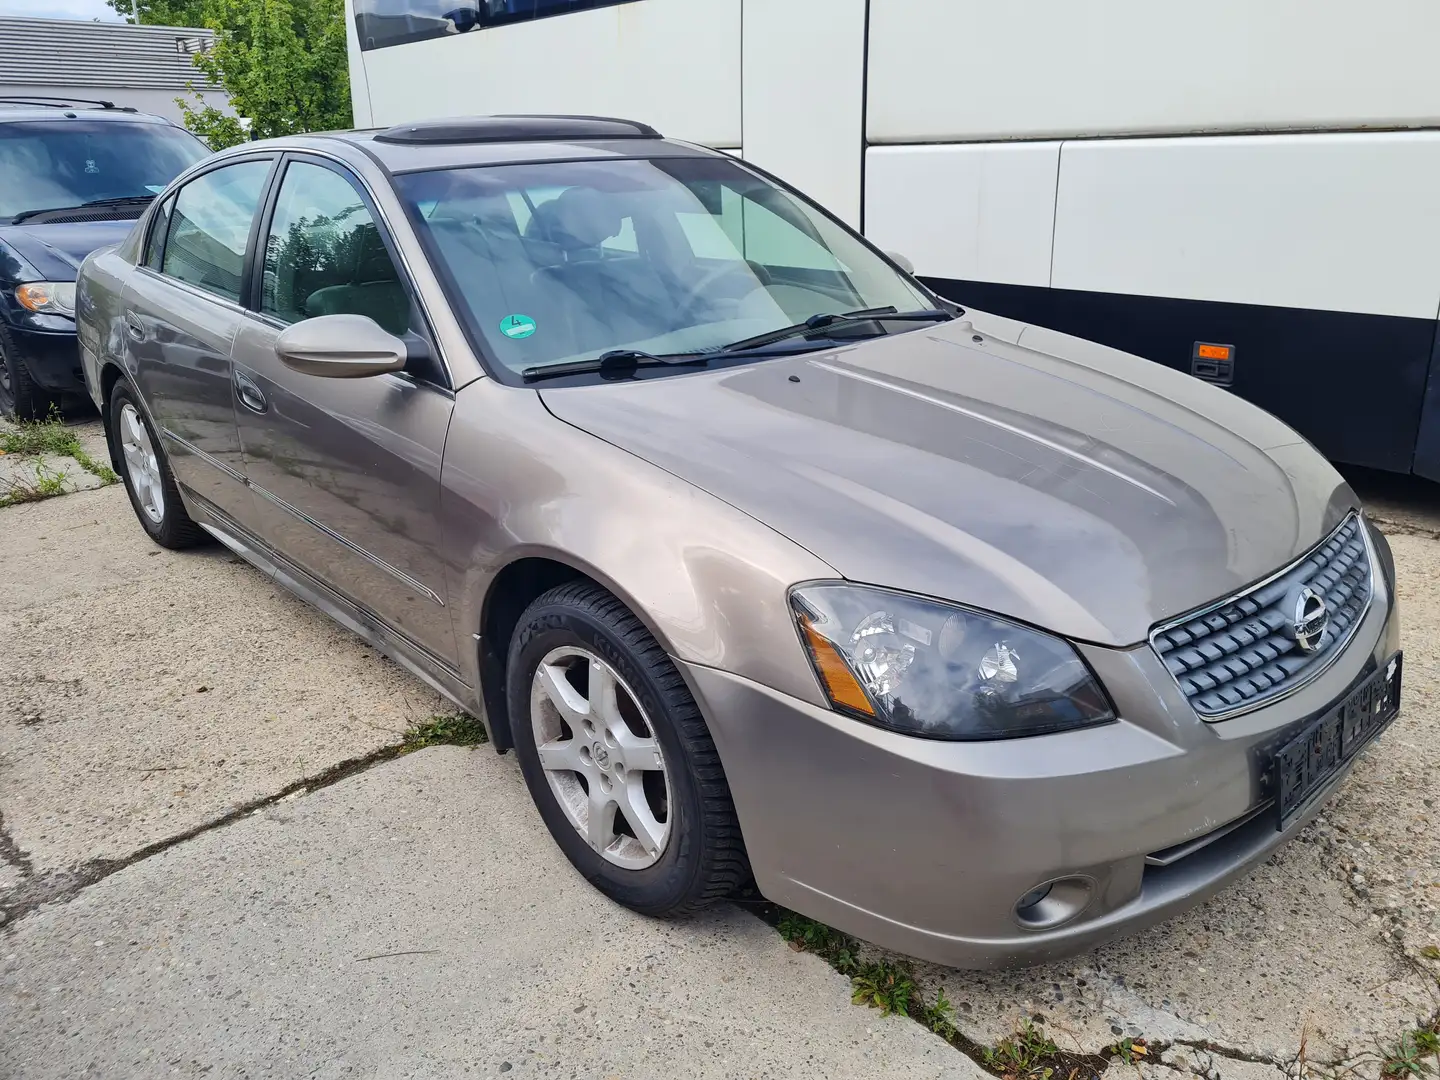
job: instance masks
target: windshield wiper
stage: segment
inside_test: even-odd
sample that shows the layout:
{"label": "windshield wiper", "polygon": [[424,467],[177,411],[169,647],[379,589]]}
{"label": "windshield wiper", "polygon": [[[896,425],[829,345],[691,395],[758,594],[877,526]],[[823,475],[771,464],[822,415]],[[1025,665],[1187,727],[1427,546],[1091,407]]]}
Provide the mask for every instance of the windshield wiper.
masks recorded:
{"label": "windshield wiper", "polygon": [[702,366],[708,364],[708,357],[694,354],[675,354],[657,355],[642,350],[628,349],[617,349],[605,353],[593,359],[526,368],[522,373],[522,378],[527,382],[571,375],[592,373],[613,374],[635,370],[640,367],[693,365]]}
{"label": "windshield wiper", "polygon": [[124,206],[134,204],[147,204],[154,200],[155,194],[125,196],[93,200],[69,206],[62,206],[39,208],[24,211],[10,218],[10,224],[17,224],[39,215],[47,213],[115,206]]}
{"label": "windshield wiper", "polygon": [[844,313],[824,313],[815,315],[803,322],[728,344],[719,349],[720,354],[748,351],[793,338],[806,336],[811,333],[839,323],[881,321],[906,321],[915,322],[948,321],[956,317],[953,313],[938,309],[926,309],[899,313],[893,305]]}

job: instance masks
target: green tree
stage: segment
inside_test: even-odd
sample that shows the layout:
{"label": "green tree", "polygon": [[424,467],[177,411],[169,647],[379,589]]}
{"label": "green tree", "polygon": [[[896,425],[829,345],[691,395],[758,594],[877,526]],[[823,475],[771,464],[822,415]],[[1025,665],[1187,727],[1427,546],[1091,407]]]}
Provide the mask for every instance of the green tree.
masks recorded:
{"label": "green tree", "polygon": [[309,131],[345,128],[352,126],[345,30],[342,0],[194,0],[189,10],[202,16],[200,24],[217,32],[212,50],[195,56],[194,63],[207,85],[226,91],[235,116],[205,104],[192,83],[193,103],[178,98],[187,126],[217,150],[242,141],[248,136],[236,116],[248,118],[254,137],[264,138]]}
{"label": "green tree", "polygon": [[138,5],[139,22],[145,25],[158,26],[200,27],[208,25],[205,21],[206,10],[210,5],[208,0],[128,0],[107,0],[108,4],[129,23],[136,23],[135,10]]}

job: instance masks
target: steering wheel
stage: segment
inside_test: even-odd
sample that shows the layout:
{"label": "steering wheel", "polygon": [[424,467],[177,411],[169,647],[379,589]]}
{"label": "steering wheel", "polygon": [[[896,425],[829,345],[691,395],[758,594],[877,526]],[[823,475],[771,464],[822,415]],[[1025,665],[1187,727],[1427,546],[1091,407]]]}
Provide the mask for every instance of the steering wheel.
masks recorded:
{"label": "steering wheel", "polygon": [[747,260],[744,265],[751,273],[746,275],[739,264],[728,262],[707,272],[693,284],[687,287],[681,303],[686,310],[691,309],[701,302],[703,293],[725,278],[732,276],[744,276],[747,287],[741,292],[726,298],[741,301],[752,293],[766,287],[773,282],[767,267]]}

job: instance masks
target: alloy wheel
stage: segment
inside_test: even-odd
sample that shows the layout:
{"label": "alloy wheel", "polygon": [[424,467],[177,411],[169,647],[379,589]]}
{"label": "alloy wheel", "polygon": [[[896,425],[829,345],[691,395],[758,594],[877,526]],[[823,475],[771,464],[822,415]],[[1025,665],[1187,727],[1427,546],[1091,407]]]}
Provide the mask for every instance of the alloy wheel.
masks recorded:
{"label": "alloy wheel", "polygon": [[609,664],[584,648],[565,646],[551,650],[536,668],[531,694],[531,721],[539,760],[550,789],[572,826],[607,861],[628,870],[644,870],[661,860],[670,839],[670,782],[665,760],[650,723],[633,692]]}
{"label": "alloy wheel", "polygon": [[145,515],[156,524],[162,523],[165,515],[165,498],[160,465],[147,427],[133,404],[126,402],[121,409],[119,429],[121,448],[129,478],[137,501]]}

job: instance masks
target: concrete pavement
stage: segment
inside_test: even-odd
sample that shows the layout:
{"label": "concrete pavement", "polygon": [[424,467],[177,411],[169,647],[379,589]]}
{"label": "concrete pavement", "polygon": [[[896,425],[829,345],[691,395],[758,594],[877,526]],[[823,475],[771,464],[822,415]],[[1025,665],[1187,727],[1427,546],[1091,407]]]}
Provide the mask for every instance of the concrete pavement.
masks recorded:
{"label": "concrete pavement", "polygon": [[488,751],[443,747],[420,751],[304,797],[282,802],[113,874],[68,902],[25,917],[0,944],[0,1072],[13,1080],[61,1077],[566,1077],[687,1078],[883,1076],[974,1078],[983,1075],[971,1061],[917,1025],[850,1006],[848,982],[815,957],[789,950],[765,924],[731,906],[682,923],[648,920],[606,902],[570,869],[532,809],[516,766]]}

